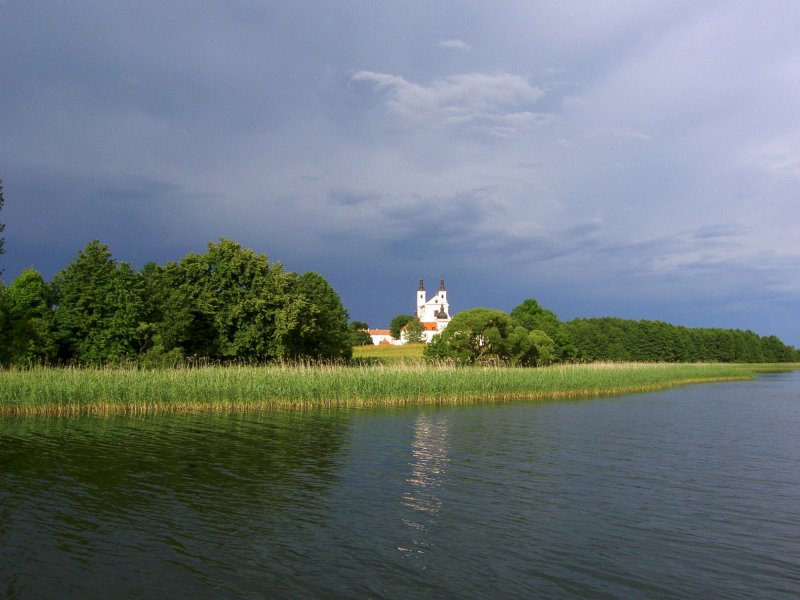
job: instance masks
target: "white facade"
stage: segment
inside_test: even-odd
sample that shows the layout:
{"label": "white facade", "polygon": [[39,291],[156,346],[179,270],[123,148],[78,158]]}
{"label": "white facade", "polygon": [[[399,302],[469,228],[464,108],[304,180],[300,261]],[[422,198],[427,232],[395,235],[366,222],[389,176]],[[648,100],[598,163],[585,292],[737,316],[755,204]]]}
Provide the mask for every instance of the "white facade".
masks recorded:
{"label": "white facade", "polygon": [[[425,343],[429,343],[434,336],[445,328],[451,320],[450,309],[444,282],[441,278],[439,289],[435,295],[427,300],[423,280],[419,280],[419,285],[416,295],[416,303],[415,316],[422,322],[424,329],[422,333]],[[392,338],[388,330],[382,329],[370,329],[368,331],[375,345],[385,344],[398,345],[407,343],[407,335],[405,330],[401,332],[401,336],[399,340]]]}
{"label": "white facade", "polygon": [[406,342],[401,337],[400,341],[392,337],[389,329],[369,329],[368,332],[372,339],[373,345],[400,345]]}
{"label": "white facade", "polygon": [[416,299],[416,315],[423,324],[425,328],[423,334],[426,343],[430,342],[432,338],[449,324],[451,318],[450,313],[450,309],[444,279],[440,279],[439,289],[436,294],[429,299],[426,299],[426,292],[423,280],[420,280]]}
{"label": "white facade", "polygon": [[442,321],[448,323],[450,319],[449,312],[449,305],[444,280],[442,279],[437,293],[427,301],[423,280],[419,280],[419,287],[417,293],[417,299],[416,316],[424,323],[429,323]]}

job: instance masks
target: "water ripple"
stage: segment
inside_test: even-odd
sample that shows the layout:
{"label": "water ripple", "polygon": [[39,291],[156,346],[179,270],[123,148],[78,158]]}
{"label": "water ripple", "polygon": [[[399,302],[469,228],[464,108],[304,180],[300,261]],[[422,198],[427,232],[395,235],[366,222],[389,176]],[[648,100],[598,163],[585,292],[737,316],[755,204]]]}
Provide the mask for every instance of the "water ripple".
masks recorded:
{"label": "water ripple", "polygon": [[0,422],[0,596],[11,598],[106,598],[111,588],[119,596],[426,598],[430,597],[675,598],[693,597],[792,598],[800,596],[800,479],[795,463],[800,455],[800,376],[791,373],[745,383],[698,386],[661,393],[581,402],[521,403],[425,409],[58,419],[8,419]]}

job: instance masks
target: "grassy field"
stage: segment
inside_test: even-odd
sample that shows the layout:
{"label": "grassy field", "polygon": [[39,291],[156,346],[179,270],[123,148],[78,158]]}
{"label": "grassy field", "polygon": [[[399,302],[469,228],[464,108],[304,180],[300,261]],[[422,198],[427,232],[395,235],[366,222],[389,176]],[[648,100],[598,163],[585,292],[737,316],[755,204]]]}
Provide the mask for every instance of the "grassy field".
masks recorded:
{"label": "grassy field", "polygon": [[[182,368],[147,371],[130,368],[70,369],[66,368],[40,368],[0,371],[0,415],[144,413],[167,411],[240,410],[272,408],[358,407],[437,403],[469,403],[494,400],[575,398],[656,390],[692,383],[753,378],[758,370],[769,370],[763,365],[615,363],[554,366],[534,369],[503,367],[462,367],[398,361],[357,366],[310,364]],[[798,368],[797,364],[781,367]]]}
{"label": "grassy field", "polygon": [[423,351],[426,344],[405,344],[396,346],[377,346],[373,345],[363,346],[358,346],[353,348],[353,358],[386,363],[409,362],[419,361],[423,359]]}

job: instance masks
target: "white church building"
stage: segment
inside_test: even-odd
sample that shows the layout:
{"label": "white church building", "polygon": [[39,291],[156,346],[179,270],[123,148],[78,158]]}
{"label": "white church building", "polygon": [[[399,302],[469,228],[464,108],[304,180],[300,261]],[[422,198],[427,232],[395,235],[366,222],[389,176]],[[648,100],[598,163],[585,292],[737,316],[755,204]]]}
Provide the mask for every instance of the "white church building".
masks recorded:
{"label": "white church building", "polygon": [[[444,279],[440,280],[439,291],[428,300],[423,280],[420,278],[415,303],[415,315],[424,325],[423,336],[426,343],[430,342],[432,337],[444,329],[449,323],[451,319],[450,309]],[[399,345],[407,343],[405,330],[401,333],[401,337],[398,341],[392,337],[389,329],[370,329],[369,333],[375,345],[388,344]]]}

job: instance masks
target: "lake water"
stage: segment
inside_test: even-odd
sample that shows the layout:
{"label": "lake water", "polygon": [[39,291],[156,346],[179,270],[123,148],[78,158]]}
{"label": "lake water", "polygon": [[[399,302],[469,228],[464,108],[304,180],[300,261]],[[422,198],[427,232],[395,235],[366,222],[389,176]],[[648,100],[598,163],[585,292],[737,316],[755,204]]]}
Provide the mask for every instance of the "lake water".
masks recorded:
{"label": "lake water", "polygon": [[696,385],[664,392],[568,402],[526,402],[404,409],[137,417],[0,420],[0,597],[13,598],[284,598],[800,598],[800,372],[764,376],[752,382]]}

